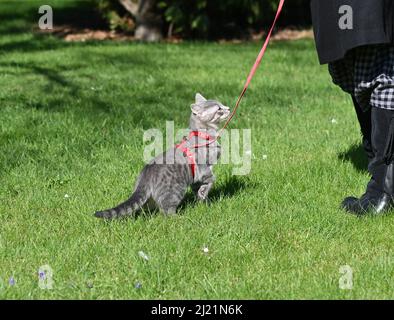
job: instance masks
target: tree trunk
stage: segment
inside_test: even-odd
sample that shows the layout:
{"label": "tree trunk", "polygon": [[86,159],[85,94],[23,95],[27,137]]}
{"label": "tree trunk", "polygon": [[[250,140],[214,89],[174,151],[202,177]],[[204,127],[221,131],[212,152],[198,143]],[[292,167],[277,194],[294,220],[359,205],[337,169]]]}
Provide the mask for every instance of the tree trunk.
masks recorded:
{"label": "tree trunk", "polygon": [[136,39],[146,41],[158,41],[162,39],[162,21],[161,16],[157,14],[156,7],[156,0],[118,0],[121,4],[129,13],[133,15],[136,21],[136,26],[135,35]]}

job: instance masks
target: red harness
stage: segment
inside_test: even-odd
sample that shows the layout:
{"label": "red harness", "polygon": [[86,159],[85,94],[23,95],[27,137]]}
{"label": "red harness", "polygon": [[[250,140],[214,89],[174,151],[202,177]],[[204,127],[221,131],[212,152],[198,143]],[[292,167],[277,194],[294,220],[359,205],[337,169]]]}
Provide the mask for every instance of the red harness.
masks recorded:
{"label": "red harness", "polygon": [[[198,137],[205,140],[210,141],[215,140],[210,135],[204,132],[198,131],[191,131],[188,138],[185,136],[183,139],[183,141],[175,146],[177,150],[178,149],[183,152],[183,156],[188,158],[187,159],[191,169],[193,180],[195,176],[196,167],[195,154],[195,153],[190,150],[191,149],[189,148],[184,146],[184,145],[190,138],[194,137]],[[192,148],[198,148],[199,146],[200,145],[195,145],[190,148]]]}

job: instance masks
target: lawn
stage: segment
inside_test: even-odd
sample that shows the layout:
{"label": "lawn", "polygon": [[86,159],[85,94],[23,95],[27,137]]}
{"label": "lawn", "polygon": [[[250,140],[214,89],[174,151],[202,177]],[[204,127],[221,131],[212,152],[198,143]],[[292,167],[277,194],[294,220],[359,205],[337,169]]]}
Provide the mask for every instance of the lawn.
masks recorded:
{"label": "lawn", "polygon": [[[0,299],[223,299],[394,298],[394,215],[357,218],[339,210],[339,204],[346,195],[360,195],[369,179],[360,145],[360,135],[350,99],[331,83],[325,66],[319,66],[312,41],[273,42],[231,127],[252,129],[252,169],[248,176],[232,176],[232,165],[219,164],[215,169],[217,180],[209,204],[196,203],[190,193],[176,218],[167,218],[159,213],[121,221],[106,222],[93,217],[94,211],[112,206],[127,198],[143,165],[143,132],[150,128],[165,128],[165,120],[174,120],[177,128],[184,128],[188,124],[189,108],[197,91],[233,107],[248,71],[259,49],[260,43],[225,44],[198,42],[147,44],[128,42],[89,42],[69,43],[50,35],[38,35],[31,30],[37,17],[38,3],[33,1],[1,1],[0,9]],[[53,288],[46,290],[39,287],[38,268],[47,264],[53,269]],[[353,271],[353,290],[340,289],[340,267],[349,265]],[[72,12],[75,1],[47,1],[58,13]],[[140,257],[139,250],[147,254],[149,261]]]}

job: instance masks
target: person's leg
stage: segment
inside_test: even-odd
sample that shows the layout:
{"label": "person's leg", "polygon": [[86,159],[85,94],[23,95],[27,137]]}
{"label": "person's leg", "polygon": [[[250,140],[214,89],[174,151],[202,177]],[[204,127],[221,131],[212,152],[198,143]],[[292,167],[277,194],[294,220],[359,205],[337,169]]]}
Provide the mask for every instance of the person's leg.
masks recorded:
{"label": "person's leg", "polygon": [[353,94],[352,98],[357,117],[360,127],[362,135],[362,145],[367,157],[368,161],[368,166],[370,162],[373,159],[374,155],[372,148],[371,139],[371,108],[365,111],[363,111]]}

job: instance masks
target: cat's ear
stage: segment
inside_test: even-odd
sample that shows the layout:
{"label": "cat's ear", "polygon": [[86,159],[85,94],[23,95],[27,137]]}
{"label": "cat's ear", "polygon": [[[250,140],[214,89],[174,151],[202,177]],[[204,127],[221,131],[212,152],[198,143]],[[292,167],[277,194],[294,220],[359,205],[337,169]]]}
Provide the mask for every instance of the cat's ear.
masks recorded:
{"label": "cat's ear", "polygon": [[199,93],[197,93],[195,97],[195,103],[198,104],[206,101],[206,99]]}
{"label": "cat's ear", "polygon": [[197,104],[193,104],[192,103],[191,108],[192,113],[196,115],[200,113],[201,111],[201,107],[200,105],[196,103]]}

